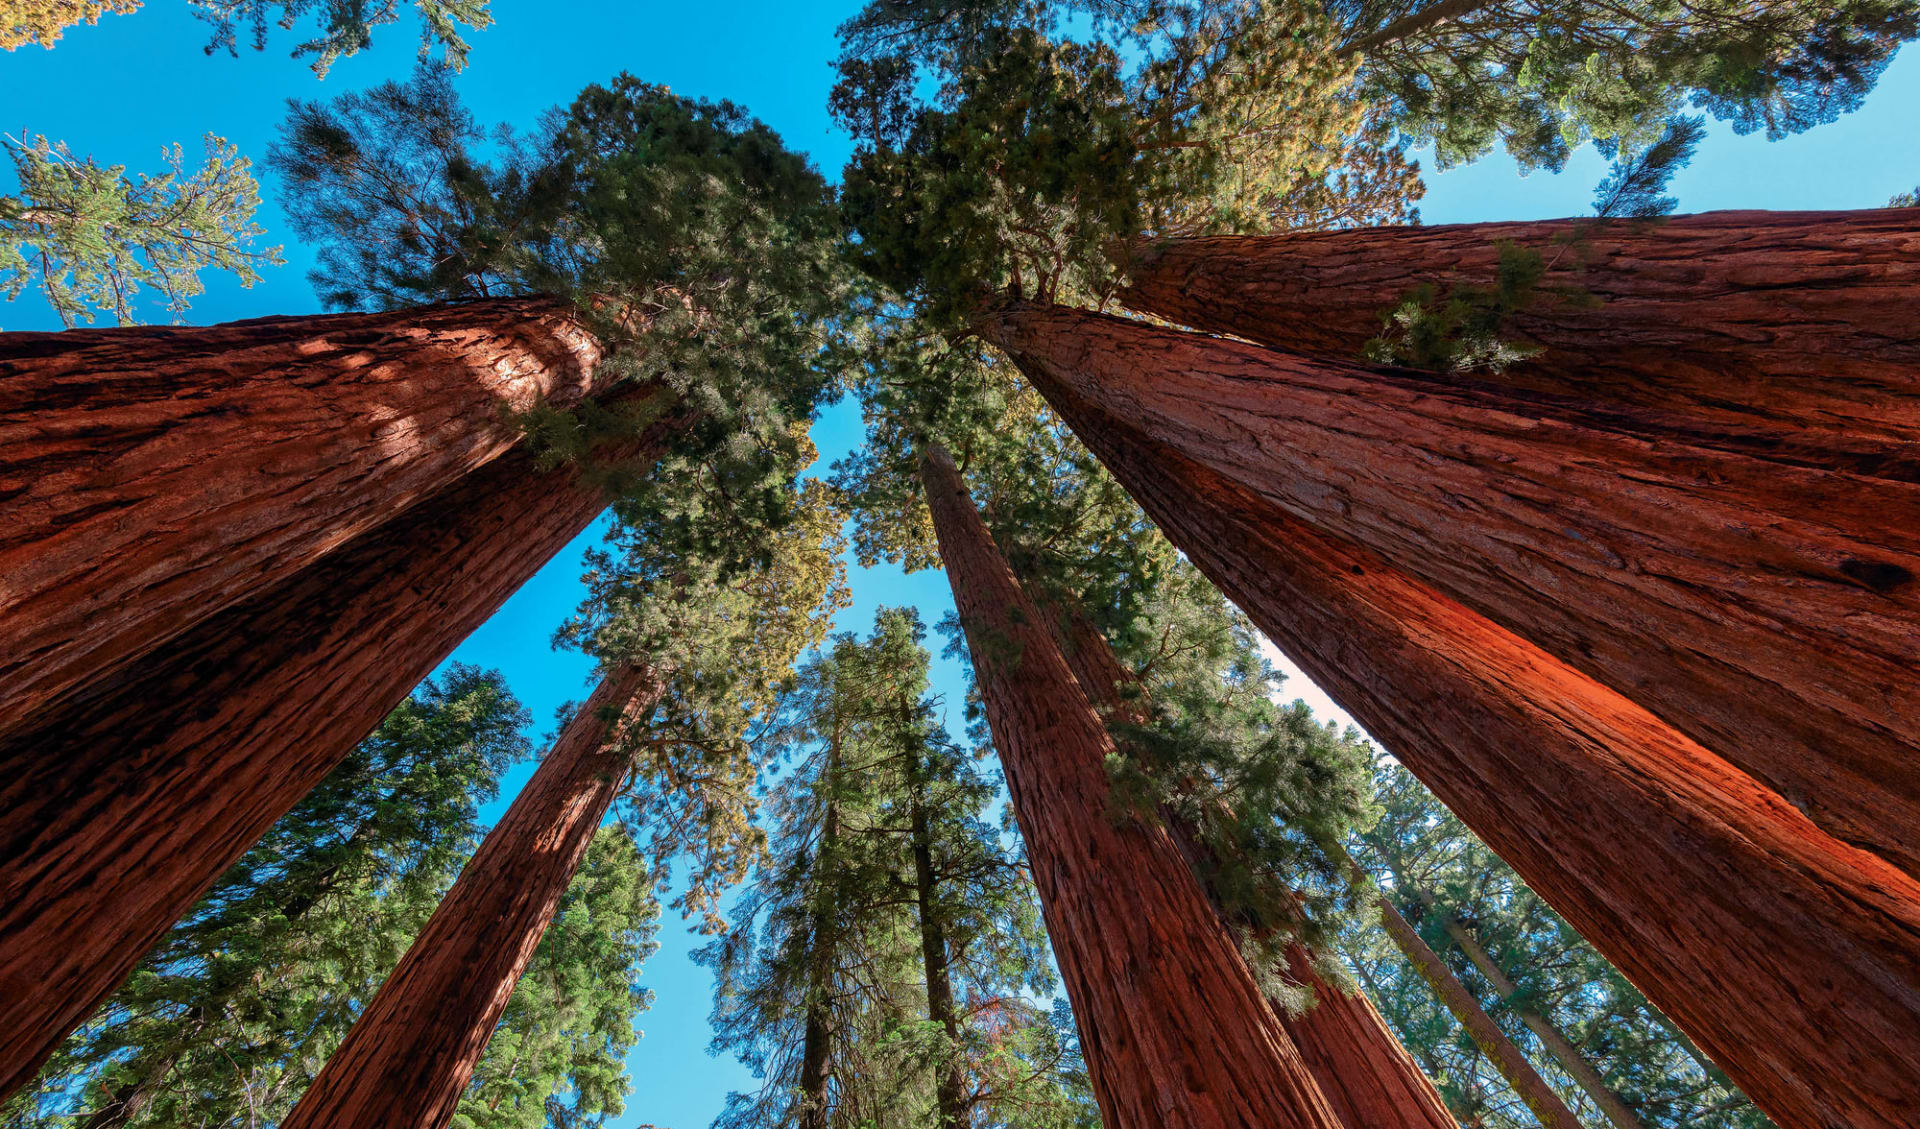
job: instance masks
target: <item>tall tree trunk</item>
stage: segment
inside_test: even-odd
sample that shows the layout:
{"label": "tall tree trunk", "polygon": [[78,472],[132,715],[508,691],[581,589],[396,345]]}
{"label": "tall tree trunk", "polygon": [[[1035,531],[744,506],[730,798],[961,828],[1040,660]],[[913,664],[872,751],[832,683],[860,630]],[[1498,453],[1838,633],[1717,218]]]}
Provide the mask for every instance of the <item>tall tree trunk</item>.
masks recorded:
{"label": "tall tree trunk", "polygon": [[[1343,1124],[1352,1129],[1458,1129],[1438,1090],[1364,995],[1327,982],[1314,968],[1315,956],[1302,945],[1289,945],[1287,967],[1274,971],[1312,991],[1314,1006],[1296,1016],[1277,1003],[1271,1005]],[[1148,699],[1138,674],[1118,657],[1104,636],[1068,595],[1049,592],[1016,569],[1017,577],[1033,598],[1081,687],[1104,716],[1135,724],[1146,720]],[[1193,825],[1170,811],[1162,815],[1185,859],[1201,875],[1217,872],[1219,862]],[[1229,930],[1237,925],[1203,878],[1211,906]]]}
{"label": "tall tree trunk", "polygon": [[[420,680],[606,507],[604,492],[569,469],[541,472],[527,453],[514,451],[330,555],[323,562],[210,619],[117,672],[45,706],[0,744],[0,1099],[30,1078],[40,1062],[108,996],[211,883],[339,763]],[[607,458],[651,459],[676,431],[670,418],[644,436],[607,452]]]}
{"label": "tall tree trunk", "polygon": [[1327,535],[1058,387],[1049,387],[1049,401],[1177,545],[1272,639],[1690,1036],[1784,1129],[1900,1129],[1920,1122],[1920,912],[1920,884],[1875,856],[1833,839],[1769,789],[1618,694],[1394,568],[1375,553]]}
{"label": "tall tree trunk", "polygon": [[617,737],[616,719],[630,709],[649,709],[659,690],[651,673],[630,664],[609,674],[570,721],[526,786],[481,845],[434,914],[284,1122],[285,1128],[438,1129],[448,1124],[515,988],[604,818],[630,773],[630,753]]}
{"label": "tall tree trunk", "polygon": [[[925,767],[921,748],[910,748],[909,796],[911,845],[915,869],[915,890],[930,1021],[940,1024],[948,1042],[948,1052],[935,1077],[939,1129],[962,1129],[972,1124],[965,1102],[966,1078],[960,1055],[962,1035],[952,986],[945,924],[938,906],[936,869],[933,856],[931,831],[925,803]],[[912,708],[903,702],[903,714]]]}
{"label": "tall tree trunk", "polygon": [[1375,31],[1345,45],[1338,52],[1342,55],[1363,54],[1385,44],[1409,37],[1492,4],[1495,0],[1438,0],[1436,2],[1415,10]]}
{"label": "tall tree trunk", "polygon": [[837,934],[837,908],[827,891],[833,888],[826,872],[839,864],[835,855],[839,837],[838,779],[841,765],[841,736],[837,701],[822,781],[825,797],[820,843],[813,865],[815,873],[812,916],[810,925],[807,994],[799,1084],[802,1106],[798,1129],[827,1129],[831,1122],[828,1091],[832,1074],[831,1051],[832,1030],[829,1009],[833,967],[834,938]]}
{"label": "tall tree trunk", "polygon": [[[1544,1129],[1583,1129],[1577,1118],[1521,1051],[1485,1011],[1472,993],[1385,897],[1377,899],[1381,924],[1392,941],[1435,994],[1461,1024],[1476,1045],[1530,1109]],[[1347,860],[1356,873],[1359,869]]]}
{"label": "tall tree trunk", "polygon": [[140,327],[0,335],[0,577],[0,735],[46,702],[164,643],[212,614],[263,591],[509,450],[519,438],[505,414],[547,399],[566,404],[589,392],[601,348],[591,334],[552,299],[512,299],[371,314],[270,318],[204,328]]}
{"label": "tall tree trunk", "polygon": [[1561,1066],[1616,1129],[1647,1129],[1640,1118],[1606,1082],[1598,1070],[1548,1016],[1521,1001],[1519,989],[1476,938],[1453,913],[1438,905],[1431,891],[1406,877],[1389,850],[1380,850],[1392,869],[1396,889],[1416,898],[1424,913],[1434,915],[1447,935],[1476,968],[1510,1011],[1540,1040],[1542,1048]]}
{"label": "tall tree trunk", "polygon": [[[1537,301],[1510,317],[1511,338],[1541,346],[1544,352],[1497,375],[1431,375],[1435,383],[1503,386],[1539,393],[1538,411],[1609,403],[1630,407],[1620,421],[1659,437],[1736,450],[1768,460],[1920,482],[1920,209],[1840,212],[1721,212],[1682,216],[1656,224],[1570,220],[1403,227],[1185,239],[1146,249],[1121,300],[1130,307],[1203,330],[1237,335],[1276,349],[1352,361],[1383,328],[1383,317],[1415,285],[1491,287],[1506,242],[1539,252],[1550,264]],[[1555,297],[1563,287],[1587,296]]]}
{"label": "tall tree trunk", "polygon": [[1379,554],[1405,573],[1621,692],[1775,789],[1829,833],[1920,875],[1920,601],[1920,485],[1798,468],[1675,442],[1650,444],[1615,427],[1609,412],[1541,417],[1523,394],[1441,387],[1414,374],[1295,357],[1254,346],[1061,307],[1014,306],[983,326],[983,334],[1009,352],[1048,398],[1068,391],[1297,518]]}
{"label": "tall tree trunk", "polygon": [[954,463],[936,446],[922,460],[921,473],[940,546],[1056,955],[1073,1006],[1095,1094],[1109,1129],[1246,1127],[1250,1129],[1340,1129],[1337,1119],[1299,1053],[1268,1007],[1234,945],[1164,827],[1110,822],[1105,764],[1114,744],[983,525]]}

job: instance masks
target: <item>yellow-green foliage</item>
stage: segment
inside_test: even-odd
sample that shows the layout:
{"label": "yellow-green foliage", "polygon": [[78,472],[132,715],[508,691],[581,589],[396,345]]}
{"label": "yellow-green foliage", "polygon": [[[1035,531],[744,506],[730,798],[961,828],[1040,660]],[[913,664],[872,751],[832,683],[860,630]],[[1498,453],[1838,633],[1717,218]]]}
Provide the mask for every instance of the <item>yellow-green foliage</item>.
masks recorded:
{"label": "yellow-green foliage", "polygon": [[140,6],[140,0],[0,0],[0,48],[12,50],[32,43],[51,49],[66,28],[82,23],[95,24],[101,15],[130,13]]}

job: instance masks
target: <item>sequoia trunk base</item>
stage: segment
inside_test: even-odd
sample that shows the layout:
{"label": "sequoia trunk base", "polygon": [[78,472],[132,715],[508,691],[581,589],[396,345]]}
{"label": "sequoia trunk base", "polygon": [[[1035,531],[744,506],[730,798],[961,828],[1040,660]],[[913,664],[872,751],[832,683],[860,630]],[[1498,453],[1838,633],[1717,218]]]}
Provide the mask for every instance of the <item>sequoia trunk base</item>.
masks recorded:
{"label": "sequoia trunk base", "polygon": [[1394,370],[1316,361],[1230,341],[1059,307],[1015,306],[982,326],[1049,398],[1067,393],[1250,492],[1289,517],[1376,553],[1401,571],[1628,697],[1769,785],[1830,833],[1920,876],[1920,606],[1920,484],[1794,467],[1675,441],[1651,444],[1616,426],[1619,411],[1597,409],[1580,417],[1542,415],[1519,393],[1443,387]]}
{"label": "sequoia trunk base", "polygon": [[1920,974],[1920,884],[1882,860],[1831,838],[1775,793],[1613,691],[1392,567],[1371,552],[1329,536],[1047,381],[1049,401],[1179,547],[1288,654],[1706,1051],[1784,1129],[1900,1129],[1920,1122]]}
{"label": "sequoia trunk base", "polygon": [[0,335],[0,603],[0,736],[45,702],[151,650],[212,614],[265,590],[511,449],[520,437],[506,415],[546,400],[564,404],[590,393],[601,346],[560,304],[548,299],[514,299],[366,314],[270,318],[203,328],[143,327]]}
{"label": "sequoia trunk base", "polygon": [[[605,494],[567,470],[540,472],[525,452],[513,452],[329,556],[321,564],[201,624],[130,666],[52,703],[0,744],[0,1098],[27,1080],[45,1057],[106,998],[212,882],[347,755],[422,678],[605,508]],[[653,432],[606,457],[650,459],[670,427],[664,420]]]}

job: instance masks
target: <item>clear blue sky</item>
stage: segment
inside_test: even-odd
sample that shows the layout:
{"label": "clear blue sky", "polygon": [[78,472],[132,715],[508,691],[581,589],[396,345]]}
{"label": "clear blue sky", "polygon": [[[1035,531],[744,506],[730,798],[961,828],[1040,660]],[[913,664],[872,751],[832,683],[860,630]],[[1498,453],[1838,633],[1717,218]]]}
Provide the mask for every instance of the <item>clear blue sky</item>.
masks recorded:
{"label": "clear blue sky", "polygon": [[[857,0],[734,0],[723,5],[494,0],[495,26],[472,37],[472,62],[457,85],[480,120],[528,126],[544,108],[567,101],[581,87],[625,69],[684,93],[745,104],[833,177],[848,151],[822,108],[831,79],[832,31]],[[105,162],[157,170],[161,144],[179,140],[195,151],[201,133],[219,132],[255,158],[263,157],[289,98],[316,99],[408,73],[417,33],[410,21],[378,30],[373,51],[339,62],[323,83],[286,54],[295,35],[282,32],[266,52],[204,57],[207,29],[177,0],[148,0],[148,9],[72,30],[53,52],[29,49],[0,57],[0,132],[44,134]],[[1920,182],[1914,122],[1920,103],[1920,51],[1899,58],[1861,112],[1808,134],[1773,144],[1716,127],[1673,187],[1684,209],[1873,207]],[[706,1055],[711,979],[686,956],[700,941],[670,920],[642,979],[657,995],[630,1063],[635,1087],[621,1125],[700,1129],[716,1114],[727,1090],[752,1084],[738,1064]],[[503,670],[545,732],[556,705],[587,692],[588,664],[575,655],[550,652],[547,638],[579,598],[580,557],[591,532],[559,556],[456,652],[457,659]],[[1431,177],[1423,212],[1427,223],[1565,216],[1585,212],[1605,164],[1589,150],[1577,155],[1563,175],[1522,178],[1502,159]],[[318,309],[303,275],[311,255],[282,234],[274,182],[264,177],[262,221],[290,260],[250,291],[215,276],[189,316],[196,323]],[[931,626],[952,607],[941,574],[855,571],[855,605],[840,620],[846,630],[864,630],[879,605],[914,605]],[[845,403],[827,411],[815,432],[825,463],[851,449],[860,440],[857,408]],[[59,328],[44,304],[29,296],[0,310],[5,329]],[[956,733],[963,682],[956,665],[940,660],[934,671]],[[1324,712],[1332,705],[1302,678],[1288,687]],[[509,792],[531,771],[525,766],[509,780]]]}

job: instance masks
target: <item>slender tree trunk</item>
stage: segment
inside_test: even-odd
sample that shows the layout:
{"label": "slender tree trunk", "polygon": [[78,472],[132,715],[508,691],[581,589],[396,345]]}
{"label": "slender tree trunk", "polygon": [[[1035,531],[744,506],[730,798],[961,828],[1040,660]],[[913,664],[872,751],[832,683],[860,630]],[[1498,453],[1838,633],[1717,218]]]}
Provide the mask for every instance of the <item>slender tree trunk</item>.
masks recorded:
{"label": "slender tree trunk", "polygon": [[[527,453],[514,451],[327,557],[322,563],[211,619],[119,671],[44,707],[0,744],[0,1099],[30,1078],[40,1062],[107,997],[213,881],[346,756],[425,675],[605,508],[605,493],[570,470],[540,471]],[[607,456],[648,462],[677,432],[677,415]]]}
{"label": "slender tree trunk", "polygon": [[1530,1109],[1544,1129],[1582,1129],[1580,1122],[1527,1058],[1479,1004],[1478,1000],[1389,901],[1383,897],[1378,899],[1381,923],[1388,935],[1445,1006],[1456,1017],[1476,1045]]}
{"label": "slender tree trunk", "polygon": [[[1313,992],[1314,1005],[1297,1017],[1275,1002],[1272,1006],[1342,1123],[1352,1129],[1458,1129],[1439,1092],[1365,996],[1329,983],[1315,971],[1313,954],[1302,945],[1290,945],[1287,968],[1276,971]],[[1137,673],[1120,659],[1102,634],[1069,597],[1046,593],[1035,600],[1076,679],[1102,714],[1131,724],[1145,721],[1148,699]],[[1162,816],[1189,865],[1202,875],[1217,872],[1219,862],[1188,821],[1170,812]],[[1209,886],[1209,903],[1228,929],[1235,927]],[[1018,576],[1030,594],[1037,587]]]}
{"label": "slender tree trunk", "polygon": [[1438,0],[1424,8],[1417,9],[1373,32],[1343,46],[1338,52],[1342,55],[1363,54],[1385,44],[1397,41],[1455,19],[1492,4],[1495,0]]}
{"label": "slender tree trunk", "polygon": [[937,879],[933,856],[931,832],[925,805],[925,773],[920,748],[908,749],[910,758],[910,831],[915,869],[915,888],[930,1020],[940,1024],[948,1043],[948,1053],[936,1077],[936,1097],[940,1129],[962,1129],[972,1122],[965,1104],[966,1080],[961,1057],[962,1035],[951,981],[945,925],[937,903]]}
{"label": "slender tree trunk", "polygon": [[1015,306],[982,327],[1050,398],[1068,391],[1299,519],[1382,555],[1400,570],[1624,694],[1774,788],[1828,832],[1920,875],[1920,600],[1920,485],[1811,470],[1671,442],[1652,445],[1613,426],[1611,415],[1540,417],[1519,394],[1448,389],[1398,371],[1308,360],[1244,344],[1064,308]]}
{"label": "slender tree trunk", "polygon": [[1428,374],[1439,385],[1507,387],[1537,394],[1536,411],[1619,404],[1621,426],[1644,429],[1648,437],[1739,451],[1763,459],[1910,482],[1920,481],[1920,208],[1842,212],[1721,212],[1677,217],[1657,224],[1568,220],[1403,227],[1185,239],[1146,250],[1120,300],[1130,307],[1203,330],[1236,335],[1281,350],[1355,362],[1385,317],[1415,285],[1492,287],[1504,243],[1536,251],[1550,264],[1536,301],[1510,318],[1510,338],[1540,346],[1544,352],[1497,375]]}
{"label": "slender tree trunk", "polygon": [[[1463,952],[1513,1014],[1539,1039],[1543,1048],[1581,1088],[1615,1129],[1647,1129],[1638,1116],[1610,1086],[1592,1063],[1547,1016],[1516,1001],[1520,989],[1454,914],[1439,906],[1431,892],[1408,879],[1397,865],[1393,865],[1396,888],[1416,898],[1426,913],[1435,914],[1448,937]],[[1392,866],[1391,853],[1383,852]]]}
{"label": "slender tree trunk", "polygon": [[922,459],[921,472],[945,564],[1064,982],[1071,998],[1097,1100],[1109,1129],[1234,1127],[1339,1129],[1337,1118],[1298,1052],[1273,1014],[1164,827],[1110,822],[1105,759],[1115,751],[1111,739],[983,525],[953,461],[936,446]]}
{"label": "slender tree trunk", "polygon": [[842,761],[837,707],[822,780],[826,794],[820,844],[813,866],[816,873],[809,946],[809,967],[799,1086],[803,1106],[799,1120],[799,1129],[828,1129],[830,1118],[828,1089],[832,1074],[829,999],[832,988],[834,938],[837,934],[836,907],[827,892],[832,886],[826,872],[839,863],[836,855],[839,833],[838,778]]}
{"label": "slender tree trunk", "polygon": [[286,1128],[438,1129],[449,1123],[506,1006],[604,817],[630,773],[630,755],[614,731],[615,719],[630,709],[647,709],[659,691],[650,672],[628,665],[609,674],[567,726],[502,820],[489,834],[417,938],[284,1122]]}
{"label": "slender tree trunk", "polygon": [[1326,534],[1057,387],[1048,387],[1050,403],[1182,550],[1272,639],[1710,1055],[1784,1129],[1901,1129],[1920,1123],[1920,968],[1920,884],[1875,856],[1831,838],[1776,794],[1628,700],[1362,549]]}
{"label": "slender tree trunk", "polygon": [[54,697],[150,650],[225,608],[259,593],[509,450],[519,438],[505,414],[542,401],[571,402],[590,391],[600,345],[556,301],[515,299],[372,314],[271,318],[203,328],[143,327],[0,335],[0,577],[0,735]]}

